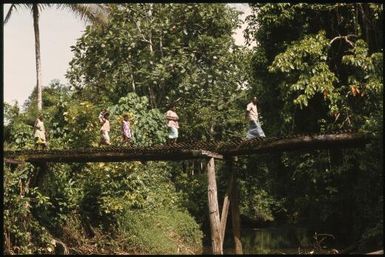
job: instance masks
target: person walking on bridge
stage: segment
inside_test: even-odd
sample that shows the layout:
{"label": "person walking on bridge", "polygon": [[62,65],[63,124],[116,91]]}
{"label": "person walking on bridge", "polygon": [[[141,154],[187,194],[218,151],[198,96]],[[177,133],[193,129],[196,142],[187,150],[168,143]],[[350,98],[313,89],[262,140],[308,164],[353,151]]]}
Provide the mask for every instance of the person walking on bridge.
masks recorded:
{"label": "person walking on bridge", "polygon": [[128,114],[124,114],[121,128],[123,140],[123,143],[127,143],[130,144],[132,136],[131,134],[131,130],[130,125],[129,116]]}
{"label": "person walking on bridge", "polygon": [[100,139],[99,146],[102,145],[111,145],[110,140],[109,133],[110,129],[109,114],[106,110],[103,110],[99,115],[99,121],[102,126],[100,129],[100,134],[101,138]]}
{"label": "person walking on bridge", "polygon": [[175,104],[171,104],[170,107],[170,108],[166,113],[167,124],[169,131],[168,137],[171,143],[174,144],[176,143],[178,136],[178,132],[179,126],[178,122],[179,118],[176,112],[176,108]]}
{"label": "person walking on bridge", "polygon": [[43,150],[47,148],[46,133],[45,127],[44,124],[44,118],[42,114],[39,114],[34,124],[34,131],[35,145],[35,149],[39,149],[40,145]]}
{"label": "person walking on bridge", "polygon": [[252,139],[256,137],[265,137],[265,135],[261,127],[260,121],[259,120],[259,116],[257,108],[257,97],[253,96],[255,97],[252,97],[251,102],[247,105],[246,110],[246,117],[249,121],[249,130],[247,134],[247,139]]}

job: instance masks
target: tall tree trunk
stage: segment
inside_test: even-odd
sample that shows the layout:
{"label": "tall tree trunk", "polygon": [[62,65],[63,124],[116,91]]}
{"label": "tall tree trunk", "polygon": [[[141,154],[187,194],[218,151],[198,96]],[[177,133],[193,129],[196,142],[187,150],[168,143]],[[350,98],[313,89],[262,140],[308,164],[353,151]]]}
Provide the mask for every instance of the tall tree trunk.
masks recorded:
{"label": "tall tree trunk", "polygon": [[[150,24],[150,28],[148,37],[150,54],[151,58],[150,63],[153,69],[154,67],[155,69],[154,61],[154,57],[155,55],[153,47],[152,34],[152,30],[153,16],[152,18],[153,5],[151,4],[149,4],[150,8],[148,12],[148,15]],[[156,99],[156,98],[152,84],[152,83],[153,82],[149,83],[149,89],[148,87],[150,98],[150,103],[152,107],[153,108],[157,108]]]}
{"label": "tall tree trunk", "polygon": [[365,12],[364,5],[366,4],[359,3],[359,5],[362,17],[362,26],[364,27],[365,31],[365,36],[366,42],[368,46],[369,50],[371,45],[370,44],[369,29],[368,19],[366,15],[366,10]]}
{"label": "tall tree trunk", "polygon": [[[147,43],[149,45],[150,57],[150,64],[151,68],[154,68],[154,62],[153,64],[154,58],[154,52],[152,38],[152,30],[151,32],[153,19],[152,14],[152,8],[153,8],[152,4],[150,4],[150,8],[145,15],[148,19],[150,26],[149,32],[146,39],[145,33],[141,30],[140,21],[141,20],[137,20],[133,19],[134,24],[135,24],[138,31],[142,38],[142,41]],[[148,83],[147,87],[149,98],[149,102],[152,108],[156,108],[157,107],[156,103],[155,94],[152,86],[152,82]]]}
{"label": "tall tree trunk", "polygon": [[11,242],[10,233],[8,229],[4,227],[4,254],[9,255],[11,255],[12,254],[11,249]]}
{"label": "tall tree trunk", "polygon": [[132,71],[131,72],[132,86],[133,92],[136,93],[136,89],[135,82]]}
{"label": "tall tree trunk", "polygon": [[37,91],[37,103],[38,111],[42,111],[42,77],[41,66],[40,45],[39,24],[39,15],[38,4],[33,4],[32,11],[33,9],[33,22],[34,26],[35,42],[36,65],[36,71],[37,85],[36,83]]}

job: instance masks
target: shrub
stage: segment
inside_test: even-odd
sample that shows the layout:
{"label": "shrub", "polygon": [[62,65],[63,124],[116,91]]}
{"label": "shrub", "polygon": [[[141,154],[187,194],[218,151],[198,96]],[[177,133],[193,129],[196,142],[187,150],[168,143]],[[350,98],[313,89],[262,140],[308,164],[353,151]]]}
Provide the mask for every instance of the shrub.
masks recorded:
{"label": "shrub", "polygon": [[191,216],[187,212],[175,209],[159,209],[152,212],[146,213],[139,210],[135,211],[127,210],[118,218],[119,229],[125,234],[130,252],[144,254],[161,254],[180,253],[178,254],[197,253],[202,249],[201,240],[203,236],[201,231],[199,230],[199,226]]}

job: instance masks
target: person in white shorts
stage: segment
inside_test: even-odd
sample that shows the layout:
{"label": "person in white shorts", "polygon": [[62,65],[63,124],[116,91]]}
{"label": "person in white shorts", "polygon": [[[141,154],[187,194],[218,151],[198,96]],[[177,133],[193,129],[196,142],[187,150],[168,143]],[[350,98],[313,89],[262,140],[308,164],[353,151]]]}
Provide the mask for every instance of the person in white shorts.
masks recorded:
{"label": "person in white shorts", "polygon": [[259,117],[257,107],[257,97],[253,96],[255,97],[252,97],[251,102],[247,105],[246,110],[246,117],[249,121],[249,130],[247,134],[247,139],[252,139],[258,137],[265,137],[265,135],[261,127],[261,125],[259,121]]}

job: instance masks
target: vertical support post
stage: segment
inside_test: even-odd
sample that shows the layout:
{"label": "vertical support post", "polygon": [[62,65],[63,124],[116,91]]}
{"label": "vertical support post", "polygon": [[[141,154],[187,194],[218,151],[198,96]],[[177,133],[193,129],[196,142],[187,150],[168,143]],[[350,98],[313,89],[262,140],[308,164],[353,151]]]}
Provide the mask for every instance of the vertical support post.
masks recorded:
{"label": "vertical support post", "polygon": [[207,164],[208,184],[208,204],[209,210],[210,226],[212,246],[212,250],[213,254],[223,254],[223,250],[221,246],[222,239],[221,236],[221,226],[220,222],[218,202],[217,193],[217,188],[215,172],[215,163],[214,158],[210,158]]}
{"label": "vertical support post", "polygon": [[37,187],[41,186],[41,184],[43,180],[43,178],[46,173],[48,169],[48,166],[46,162],[40,162],[36,163],[33,163],[34,166],[36,171],[34,175],[31,179],[30,182],[33,187],[37,186]]}
{"label": "vertical support post", "polygon": [[231,206],[233,235],[234,239],[235,254],[243,254],[242,244],[240,238],[240,221],[239,200],[239,186],[238,181],[236,176],[234,176],[234,182],[232,195],[231,202],[232,202]]}
{"label": "vertical support post", "polygon": [[223,250],[223,246],[225,235],[227,220],[229,209],[229,207],[231,203],[231,197],[233,189],[233,183],[232,164],[232,159],[227,159],[226,162],[227,164],[229,177],[226,192],[224,198],[222,209],[222,213],[220,218],[221,224],[221,239],[222,239],[221,243],[221,247]]}

